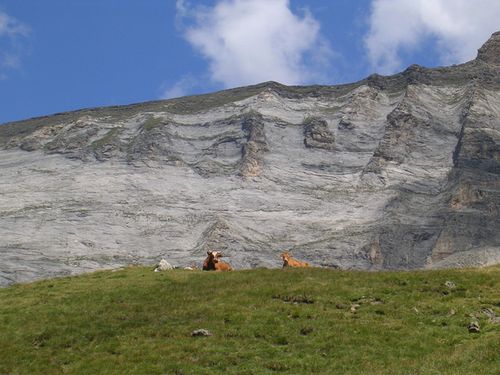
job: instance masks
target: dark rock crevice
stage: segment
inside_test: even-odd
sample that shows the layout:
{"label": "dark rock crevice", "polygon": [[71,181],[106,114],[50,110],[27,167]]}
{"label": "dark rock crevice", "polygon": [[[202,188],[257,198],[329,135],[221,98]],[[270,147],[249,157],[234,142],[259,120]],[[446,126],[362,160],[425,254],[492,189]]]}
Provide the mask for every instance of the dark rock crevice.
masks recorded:
{"label": "dark rock crevice", "polygon": [[315,148],[329,150],[333,150],[335,147],[335,138],[334,134],[330,131],[328,127],[328,123],[324,120],[316,117],[312,117],[305,120],[304,125],[304,145],[308,148]]}
{"label": "dark rock crevice", "polygon": [[242,148],[242,156],[239,173],[244,177],[255,177],[260,176],[263,170],[263,161],[264,153],[268,152],[269,148],[267,144],[264,127],[264,118],[258,113],[253,111],[243,116],[242,122],[242,128],[246,135],[246,142]]}

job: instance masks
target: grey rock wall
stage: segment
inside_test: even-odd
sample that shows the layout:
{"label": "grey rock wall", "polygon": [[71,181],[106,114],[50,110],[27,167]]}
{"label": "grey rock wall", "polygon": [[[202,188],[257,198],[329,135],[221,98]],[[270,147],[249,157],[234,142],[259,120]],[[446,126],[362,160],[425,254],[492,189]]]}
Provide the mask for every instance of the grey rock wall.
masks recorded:
{"label": "grey rock wall", "polygon": [[0,125],[0,285],[135,263],[153,264],[163,257],[175,265],[201,264],[207,250],[222,250],[235,268],[280,267],[279,253],[287,249],[300,258],[319,266],[362,269],[405,269],[485,265],[500,262],[500,63],[500,33],[496,33],[480,50],[477,59],[462,65],[432,69],[414,66],[399,74],[387,77],[374,75],[352,85],[289,87],[272,82],[210,94],[127,106],[91,109]]}

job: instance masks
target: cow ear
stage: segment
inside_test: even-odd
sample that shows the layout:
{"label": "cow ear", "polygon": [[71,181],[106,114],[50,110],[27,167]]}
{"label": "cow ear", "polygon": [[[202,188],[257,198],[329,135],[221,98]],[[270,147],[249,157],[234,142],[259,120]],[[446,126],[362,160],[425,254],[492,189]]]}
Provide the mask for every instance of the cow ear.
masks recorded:
{"label": "cow ear", "polygon": [[207,255],[211,255],[211,251],[207,251]]}

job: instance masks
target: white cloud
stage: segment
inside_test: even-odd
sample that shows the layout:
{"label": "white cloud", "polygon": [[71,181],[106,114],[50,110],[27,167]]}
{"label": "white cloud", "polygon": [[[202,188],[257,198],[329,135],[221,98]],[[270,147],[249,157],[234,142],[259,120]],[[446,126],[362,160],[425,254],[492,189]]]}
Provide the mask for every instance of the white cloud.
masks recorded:
{"label": "white cloud", "polygon": [[0,80],[8,79],[5,70],[10,69],[18,69],[20,65],[19,47],[17,41],[21,38],[27,37],[29,35],[30,31],[29,27],[0,10]]}
{"label": "white cloud", "polygon": [[13,37],[18,36],[28,36],[29,32],[29,28],[4,12],[0,10],[0,37],[5,36]]}
{"label": "white cloud", "polygon": [[288,0],[220,0],[212,7],[191,7],[186,1],[178,0],[177,5],[178,16],[182,17],[182,22],[188,22],[183,27],[184,36],[196,50],[200,52],[209,62],[209,70],[211,79],[228,87],[244,85],[272,80],[287,84],[299,84],[309,82],[320,76],[322,68],[330,58],[331,50],[320,33],[320,24],[306,11],[299,15],[292,12]]}
{"label": "white cloud", "polygon": [[168,86],[164,85],[162,89],[162,93],[160,97],[162,99],[167,99],[180,97],[185,96],[191,94],[192,90],[197,86],[197,82],[192,76],[188,75],[183,77],[178,81],[172,85]]}
{"label": "white cloud", "polygon": [[1,62],[1,66],[7,68],[13,68],[15,69],[20,67],[20,59],[17,55],[10,53],[3,53],[2,56]]}
{"label": "white cloud", "polygon": [[478,49],[489,37],[492,33],[500,29],[500,0],[373,0],[369,21],[370,28],[365,40],[368,56],[374,68],[382,74],[393,73],[402,68],[401,53],[405,51],[411,51],[422,47],[423,43],[431,38],[436,41],[436,47],[441,63],[446,64],[459,63],[474,59]]}

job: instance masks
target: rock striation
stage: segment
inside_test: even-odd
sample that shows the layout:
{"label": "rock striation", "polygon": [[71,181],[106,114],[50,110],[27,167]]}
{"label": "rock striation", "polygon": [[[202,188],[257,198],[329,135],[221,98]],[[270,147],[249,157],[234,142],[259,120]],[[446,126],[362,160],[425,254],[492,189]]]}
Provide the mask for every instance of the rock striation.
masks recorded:
{"label": "rock striation", "polygon": [[287,248],[298,257],[316,265],[370,270],[478,266],[500,262],[500,33],[495,33],[479,51],[477,59],[457,66],[430,69],[414,65],[394,76],[373,75],[357,83],[335,86],[287,86],[271,82],[204,95],[125,106],[89,109],[0,125],[0,255],[0,285],[135,263],[153,264],[163,257],[180,266],[203,261],[207,250],[220,249],[234,267],[280,267],[279,254]]}

